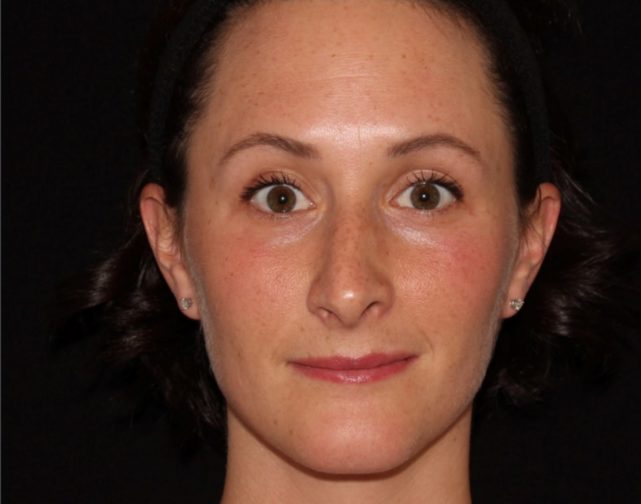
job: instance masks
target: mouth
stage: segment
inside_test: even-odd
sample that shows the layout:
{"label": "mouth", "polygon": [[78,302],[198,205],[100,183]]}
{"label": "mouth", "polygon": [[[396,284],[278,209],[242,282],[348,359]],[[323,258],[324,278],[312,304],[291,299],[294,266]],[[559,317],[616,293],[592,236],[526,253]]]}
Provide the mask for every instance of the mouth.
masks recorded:
{"label": "mouth", "polygon": [[295,369],[310,378],[336,383],[351,384],[365,384],[383,380],[406,370],[418,356],[410,354],[370,354],[360,357],[354,358],[339,356],[301,359],[289,362]]}

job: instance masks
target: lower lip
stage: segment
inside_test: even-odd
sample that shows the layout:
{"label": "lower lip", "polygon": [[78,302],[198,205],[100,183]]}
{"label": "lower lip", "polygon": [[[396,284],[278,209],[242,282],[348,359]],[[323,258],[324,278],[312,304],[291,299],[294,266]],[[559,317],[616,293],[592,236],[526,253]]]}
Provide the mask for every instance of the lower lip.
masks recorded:
{"label": "lower lip", "polygon": [[321,367],[294,362],[292,364],[296,370],[311,378],[335,383],[348,384],[365,384],[380,381],[402,372],[415,360],[415,357],[409,357],[390,362],[376,367],[357,369],[333,369]]}

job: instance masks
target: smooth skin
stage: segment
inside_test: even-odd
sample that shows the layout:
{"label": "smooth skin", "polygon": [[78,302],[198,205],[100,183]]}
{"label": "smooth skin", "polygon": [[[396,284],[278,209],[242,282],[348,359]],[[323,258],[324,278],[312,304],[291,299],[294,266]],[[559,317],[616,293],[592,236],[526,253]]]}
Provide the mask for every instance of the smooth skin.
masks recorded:
{"label": "smooth skin", "polygon": [[[235,21],[221,50],[207,102],[188,142],[186,199],[181,214],[165,204],[163,188],[150,183],[142,192],[140,206],[148,238],[162,272],[177,299],[190,296],[196,302],[184,315],[202,321],[213,372],[227,401],[229,460],[223,503],[470,503],[468,459],[472,402],[486,371],[502,319],[515,315],[509,299],[526,297],[553,235],[561,200],[556,187],[543,183],[525,223],[520,220],[515,190],[512,141],[486,69],[483,49],[467,24],[413,2],[385,0],[275,0],[251,9]],[[292,363],[306,357],[349,356],[401,352],[415,357],[402,372],[372,383],[346,384],[314,379],[299,372]],[[412,195],[421,182],[440,195],[433,209],[416,208]],[[269,197],[272,190],[286,191],[287,211],[274,213]]]}

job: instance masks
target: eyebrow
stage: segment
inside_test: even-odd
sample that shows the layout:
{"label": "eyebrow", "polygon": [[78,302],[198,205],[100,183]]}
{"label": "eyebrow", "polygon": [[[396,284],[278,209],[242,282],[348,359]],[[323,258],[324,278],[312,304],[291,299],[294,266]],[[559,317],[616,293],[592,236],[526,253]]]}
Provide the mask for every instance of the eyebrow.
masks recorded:
{"label": "eyebrow", "polygon": [[313,159],[321,157],[318,150],[311,145],[289,138],[278,135],[265,133],[255,133],[247,137],[232,145],[221,158],[220,163],[222,164],[241,151],[249,149],[258,146],[269,146],[281,150],[298,157]]}
{"label": "eyebrow", "polygon": [[431,135],[424,135],[416,137],[406,141],[401,142],[392,146],[388,150],[389,157],[398,157],[410,154],[420,150],[436,147],[448,147],[456,149],[474,158],[478,161],[482,163],[482,159],[479,151],[458,138],[447,134],[435,134]]}
{"label": "eyebrow", "polygon": [[[270,146],[300,158],[315,159],[320,158],[320,153],[314,146],[297,140],[279,135],[259,132],[252,134],[232,145],[220,159],[220,164],[226,163],[231,157],[244,150],[259,146]],[[422,135],[393,145],[387,150],[388,157],[401,157],[425,149],[437,147],[447,147],[456,149],[474,158],[482,164],[483,162],[479,151],[453,135],[441,134]]]}

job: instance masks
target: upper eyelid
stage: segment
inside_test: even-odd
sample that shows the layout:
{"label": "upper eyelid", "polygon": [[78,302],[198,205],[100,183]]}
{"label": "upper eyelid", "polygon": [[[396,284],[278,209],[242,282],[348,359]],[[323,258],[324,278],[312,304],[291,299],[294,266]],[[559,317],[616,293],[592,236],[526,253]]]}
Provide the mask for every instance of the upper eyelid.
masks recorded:
{"label": "upper eyelid", "polygon": [[440,182],[456,183],[452,178],[446,175],[439,172],[433,171],[415,171],[407,175],[408,183],[431,182],[437,183]]}
{"label": "upper eyelid", "polygon": [[290,176],[282,172],[276,172],[278,173],[262,174],[257,177],[245,187],[241,195],[241,199],[246,200],[250,199],[260,190],[270,186],[287,185],[292,187],[297,190],[303,192],[299,184]]}
{"label": "upper eyelid", "polygon": [[420,171],[416,172],[413,172],[407,175],[407,184],[405,190],[413,185],[423,182],[424,183],[433,183],[439,185],[451,191],[458,200],[462,200],[464,196],[464,192],[460,184],[453,178],[445,174],[434,171]]}
{"label": "upper eyelid", "polygon": [[[451,191],[457,200],[462,200],[464,195],[464,191],[459,183],[451,177],[441,172],[428,170],[418,170],[407,174],[404,190],[413,185],[420,183],[432,183],[440,185]],[[242,198],[248,200],[257,192],[265,187],[281,185],[287,185],[292,187],[305,194],[307,193],[296,180],[291,175],[281,171],[270,173],[262,174],[255,178],[245,189],[242,194]]]}
{"label": "upper eyelid", "polygon": [[262,183],[266,187],[272,185],[289,185],[298,189],[299,185],[292,177],[282,172],[272,173],[273,174],[263,175],[259,176],[255,183]]}

